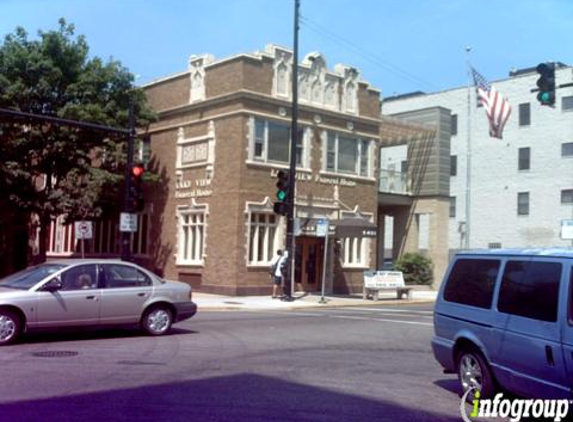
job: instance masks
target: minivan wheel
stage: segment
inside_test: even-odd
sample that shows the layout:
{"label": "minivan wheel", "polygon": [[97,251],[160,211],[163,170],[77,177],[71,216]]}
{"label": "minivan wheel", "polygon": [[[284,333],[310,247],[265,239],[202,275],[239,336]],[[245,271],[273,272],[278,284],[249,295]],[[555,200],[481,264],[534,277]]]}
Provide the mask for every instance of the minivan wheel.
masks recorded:
{"label": "minivan wheel", "polygon": [[158,336],[167,333],[171,327],[173,320],[173,315],[170,309],[165,306],[155,306],[145,311],[141,321],[141,328],[149,335]]}
{"label": "minivan wheel", "polygon": [[462,349],[458,355],[457,364],[457,370],[458,376],[462,389],[462,395],[472,388],[472,392],[468,394],[468,400],[473,400],[476,391],[480,391],[480,398],[491,398],[495,391],[495,386],[491,370],[482,354],[473,348],[471,349]]}
{"label": "minivan wheel", "polygon": [[15,342],[19,336],[21,332],[22,325],[19,316],[15,313],[9,310],[0,310],[0,346],[9,344]]}

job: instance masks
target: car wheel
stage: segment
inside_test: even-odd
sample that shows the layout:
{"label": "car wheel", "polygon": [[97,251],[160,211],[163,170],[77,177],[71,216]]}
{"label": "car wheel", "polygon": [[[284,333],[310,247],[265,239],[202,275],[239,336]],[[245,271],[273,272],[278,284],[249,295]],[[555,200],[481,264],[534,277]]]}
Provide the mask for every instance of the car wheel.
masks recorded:
{"label": "car wheel", "polygon": [[165,306],[155,306],[145,311],[144,316],[143,314],[141,325],[143,330],[147,333],[155,336],[162,335],[168,332],[171,327],[173,320],[173,315],[171,310]]}
{"label": "car wheel", "polygon": [[12,343],[16,341],[20,334],[21,330],[22,324],[18,315],[10,310],[0,310],[0,346]]}
{"label": "car wheel", "polygon": [[462,389],[462,395],[471,390],[466,397],[471,403],[478,390],[481,398],[491,398],[495,391],[495,385],[492,373],[490,368],[482,354],[474,348],[462,349],[458,355],[457,364],[457,370],[458,376]]}

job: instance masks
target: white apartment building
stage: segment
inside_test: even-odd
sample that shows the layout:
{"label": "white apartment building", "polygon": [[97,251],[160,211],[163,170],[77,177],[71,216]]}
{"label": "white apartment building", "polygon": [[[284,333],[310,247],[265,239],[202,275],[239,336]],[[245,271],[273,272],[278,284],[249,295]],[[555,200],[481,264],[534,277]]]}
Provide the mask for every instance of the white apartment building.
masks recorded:
{"label": "white apartment building", "polygon": [[[573,83],[573,68],[558,64],[556,71],[556,100],[554,108],[538,104],[534,90],[539,76],[533,68],[510,72],[508,79],[488,82],[508,99],[512,107],[512,113],[505,127],[502,139],[489,137],[488,121],[483,107],[477,103],[475,87],[461,87],[431,94],[415,93],[385,99],[382,104],[382,115],[408,119],[414,114],[433,107],[445,108],[451,112],[450,172],[450,204],[448,236],[439,246],[447,247],[450,255],[457,250],[466,248],[533,247],[570,246],[573,240],[562,239],[561,229],[563,220],[573,220],[573,86],[559,88],[558,86]],[[407,149],[402,145],[386,147],[381,151],[380,166],[382,172],[389,168],[407,171]],[[446,171],[438,168],[436,172]]]}

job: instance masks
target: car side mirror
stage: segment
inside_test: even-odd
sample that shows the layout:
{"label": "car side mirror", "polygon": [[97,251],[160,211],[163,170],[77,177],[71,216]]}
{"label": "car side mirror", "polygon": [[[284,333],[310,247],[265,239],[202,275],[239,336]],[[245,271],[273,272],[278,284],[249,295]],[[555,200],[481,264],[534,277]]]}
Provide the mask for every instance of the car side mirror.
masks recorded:
{"label": "car side mirror", "polygon": [[63,284],[60,278],[56,277],[44,285],[43,288],[44,291],[53,292],[60,290],[62,288]]}

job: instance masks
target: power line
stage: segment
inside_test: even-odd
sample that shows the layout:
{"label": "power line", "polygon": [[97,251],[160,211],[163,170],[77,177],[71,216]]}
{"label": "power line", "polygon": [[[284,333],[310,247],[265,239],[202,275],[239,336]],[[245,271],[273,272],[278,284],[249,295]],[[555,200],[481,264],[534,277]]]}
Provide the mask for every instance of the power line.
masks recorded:
{"label": "power line", "polygon": [[382,59],[354,43],[335,33],[325,28],[308,18],[303,16],[301,19],[301,23],[310,30],[329,39],[338,45],[342,46],[352,51],[366,60],[382,68],[388,72],[407,81],[415,83],[417,85],[423,85],[432,89],[433,90],[439,90],[438,87],[399,67]]}

